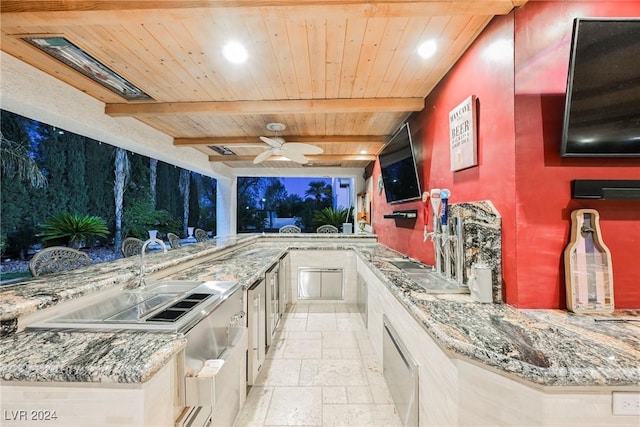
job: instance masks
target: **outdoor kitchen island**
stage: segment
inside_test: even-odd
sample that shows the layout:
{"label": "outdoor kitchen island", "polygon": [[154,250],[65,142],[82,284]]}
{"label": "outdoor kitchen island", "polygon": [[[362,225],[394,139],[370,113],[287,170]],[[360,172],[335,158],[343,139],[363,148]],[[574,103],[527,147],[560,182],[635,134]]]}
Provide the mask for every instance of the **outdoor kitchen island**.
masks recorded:
{"label": "outdoor kitchen island", "polygon": [[[350,276],[345,281],[346,288],[364,280],[368,287],[368,332],[377,355],[382,363],[382,317],[388,317],[419,366],[419,425],[572,425],[638,425],[639,416],[612,414],[613,394],[640,392],[640,326],[634,322],[595,322],[593,317],[552,310],[518,310],[502,304],[473,303],[468,295],[426,293],[389,261],[403,256],[376,242],[373,236],[265,236],[251,235],[204,243],[146,257],[151,279],[235,281],[244,288],[249,287],[286,253],[322,251],[328,263],[342,254],[352,254],[360,280]],[[173,425],[185,406],[182,365],[186,343],[183,335],[137,331],[24,330],[24,326],[46,310],[57,310],[63,302],[74,303],[136,282],[137,259],[127,259],[3,288],[0,292],[0,318],[3,335],[0,341],[1,414],[3,425],[42,425],[47,417],[46,425]],[[638,311],[627,311],[607,316],[638,319]]]}

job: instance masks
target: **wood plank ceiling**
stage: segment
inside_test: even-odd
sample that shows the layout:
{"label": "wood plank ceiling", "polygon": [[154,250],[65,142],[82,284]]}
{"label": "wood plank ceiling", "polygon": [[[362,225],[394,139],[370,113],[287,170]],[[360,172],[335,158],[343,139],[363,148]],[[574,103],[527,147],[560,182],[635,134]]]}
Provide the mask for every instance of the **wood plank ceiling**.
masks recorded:
{"label": "wood plank ceiling", "polygon": [[[281,161],[276,157],[255,166],[251,160],[268,147],[257,137],[275,135],[264,127],[270,122],[282,122],[288,127],[279,135],[289,142],[308,142],[323,148],[324,154],[309,156],[313,166],[365,167],[374,157],[410,112],[422,110],[424,99],[495,15],[506,14],[527,0],[394,0],[378,1],[356,0],[305,0],[63,1],[1,1],[1,49],[106,103],[105,114],[115,117],[130,116],[174,138],[175,145],[234,167],[300,167],[298,163]],[[22,36],[62,36],[151,96],[151,101],[128,101],[22,40]],[[250,56],[244,64],[231,64],[222,55],[222,47],[231,40],[244,45]],[[437,50],[434,56],[425,60],[415,53],[419,45],[429,39],[437,42]],[[223,156],[210,147],[225,146],[237,155]]]}

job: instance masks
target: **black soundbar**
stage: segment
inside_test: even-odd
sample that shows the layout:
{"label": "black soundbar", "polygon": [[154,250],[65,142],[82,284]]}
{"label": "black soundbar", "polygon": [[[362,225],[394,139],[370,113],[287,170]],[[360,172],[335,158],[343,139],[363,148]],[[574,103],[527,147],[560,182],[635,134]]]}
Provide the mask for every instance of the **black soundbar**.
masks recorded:
{"label": "black soundbar", "polygon": [[573,180],[571,192],[572,198],[577,199],[591,199],[614,200],[640,200],[640,180]]}
{"label": "black soundbar", "polygon": [[392,214],[386,214],[385,213],[384,218],[391,219],[413,219],[417,218],[417,210],[404,210],[402,211],[395,211],[394,210]]}

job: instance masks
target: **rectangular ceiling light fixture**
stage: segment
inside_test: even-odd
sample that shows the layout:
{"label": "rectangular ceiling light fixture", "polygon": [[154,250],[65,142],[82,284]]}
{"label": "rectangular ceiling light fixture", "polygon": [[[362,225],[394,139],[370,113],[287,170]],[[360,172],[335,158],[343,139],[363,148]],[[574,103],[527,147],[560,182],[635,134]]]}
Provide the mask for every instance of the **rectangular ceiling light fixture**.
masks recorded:
{"label": "rectangular ceiling light fixture", "polygon": [[117,94],[128,100],[151,100],[152,98],[140,89],[88,54],[64,37],[54,36],[52,37],[23,37],[23,40],[38,48],[44,52],[67,65]]}
{"label": "rectangular ceiling light fixture", "polygon": [[236,153],[224,146],[209,146],[209,148],[223,155],[235,155]]}

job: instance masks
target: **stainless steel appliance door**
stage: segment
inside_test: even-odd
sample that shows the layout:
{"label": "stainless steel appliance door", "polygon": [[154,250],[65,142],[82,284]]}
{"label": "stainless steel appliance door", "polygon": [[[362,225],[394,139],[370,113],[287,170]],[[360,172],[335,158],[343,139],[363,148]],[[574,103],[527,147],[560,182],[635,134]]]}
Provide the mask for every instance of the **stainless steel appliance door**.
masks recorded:
{"label": "stainless steel appliance door", "polygon": [[260,371],[265,360],[266,336],[265,285],[265,281],[261,280],[248,289],[248,320],[249,338],[247,384],[253,385]]}
{"label": "stainless steel appliance door", "polygon": [[321,276],[321,299],[342,300],[343,298],[343,269],[339,268],[331,268],[329,269],[323,269]]}
{"label": "stainless steel appliance door", "polygon": [[413,359],[402,342],[400,340],[398,335],[391,325],[386,315],[383,315],[383,374],[404,427],[418,427],[418,415],[419,411],[418,400],[418,366]]}

